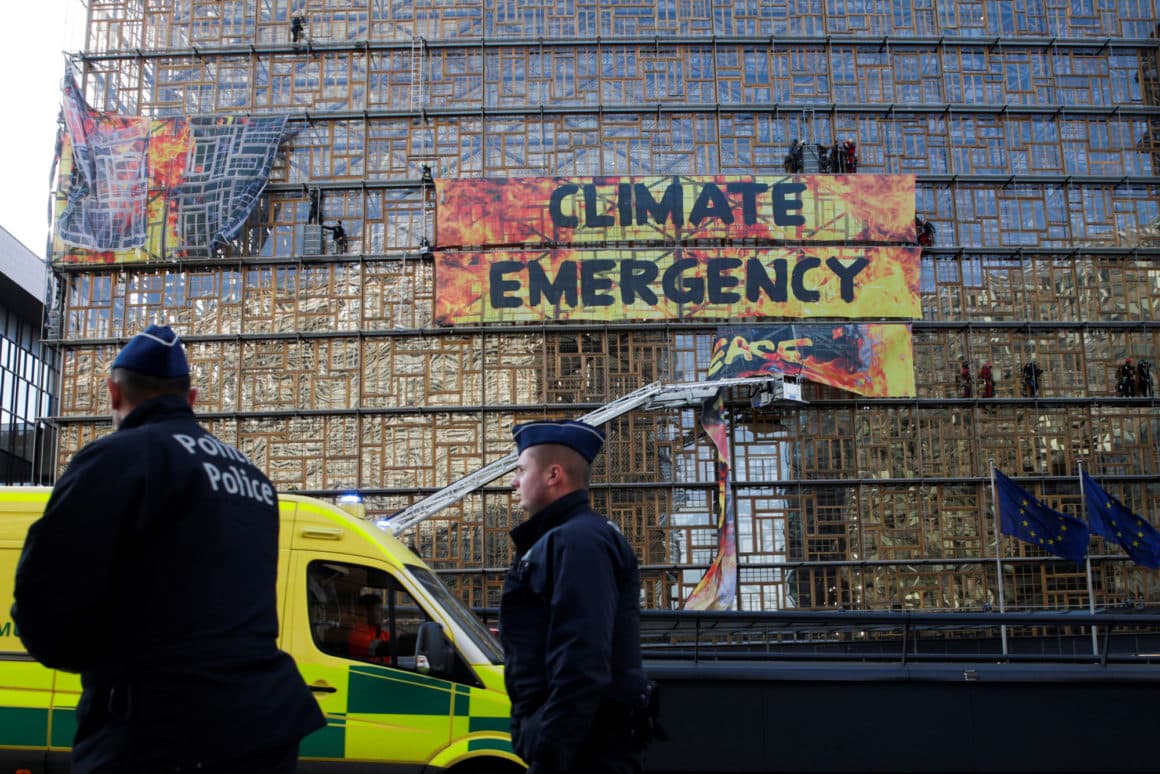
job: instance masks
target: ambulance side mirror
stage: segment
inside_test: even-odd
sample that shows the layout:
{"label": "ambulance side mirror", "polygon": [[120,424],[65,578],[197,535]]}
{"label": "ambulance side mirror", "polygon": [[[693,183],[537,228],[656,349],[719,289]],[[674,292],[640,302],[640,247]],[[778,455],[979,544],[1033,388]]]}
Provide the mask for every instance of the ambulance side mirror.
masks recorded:
{"label": "ambulance side mirror", "polygon": [[[417,634],[415,656],[419,671],[425,673],[445,674],[451,669],[451,645],[439,623],[432,621],[422,623]],[[422,668],[426,662],[426,669]]]}

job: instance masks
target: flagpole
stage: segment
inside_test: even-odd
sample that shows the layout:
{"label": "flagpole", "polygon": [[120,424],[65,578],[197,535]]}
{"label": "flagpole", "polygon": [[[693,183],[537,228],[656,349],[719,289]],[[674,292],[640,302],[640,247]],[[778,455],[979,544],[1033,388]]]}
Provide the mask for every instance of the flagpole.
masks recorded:
{"label": "flagpole", "polygon": [[[996,558],[998,591],[999,611],[1001,615],[1005,612],[1004,584],[1001,560],[1001,530],[1000,526],[1001,516],[996,484],[994,461],[992,457],[988,462],[989,466],[993,508],[994,528],[996,539]],[[1001,634],[1002,652],[1003,656],[1008,656],[1008,649],[1006,625],[1002,623],[1000,628]]]}
{"label": "flagpole", "polygon": [[[1090,536],[1089,538],[1089,549],[1085,556],[1087,589],[1089,597],[1089,612],[1093,618],[1090,628],[1093,656],[1099,656],[1097,627],[1094,622],[1095,611],[1093,583],[1090,553]],[[1084,504],[1085,517],[1090,531],[1091,517],[1086,502],[1083,480],[1083,465],[1082,460],[1078,460],[1077,465],[1079,472],[1079,477],[1081,500]]]}

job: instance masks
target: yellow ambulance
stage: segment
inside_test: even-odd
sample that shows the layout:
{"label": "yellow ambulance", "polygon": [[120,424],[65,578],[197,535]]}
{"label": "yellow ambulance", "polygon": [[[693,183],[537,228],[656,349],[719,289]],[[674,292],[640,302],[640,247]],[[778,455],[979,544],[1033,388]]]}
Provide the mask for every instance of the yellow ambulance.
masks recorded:
{"label": "yellow ambulance", "polygon": [[[492,634],[454,597],[423,562],[388,531],[328,503],[304,496],[282,495],[279,574],[280,646],[292,655],[326,715],[328,725],[302,741],[300,772],[384,771],[449,772],[456,774],[516,774],[526,768],[512,750],[509,729],[509,702],[503,685],[502,652]],[[27,529],[42,512],[51,490],[43,487],[0,487],[0,772],[66,772],[80,690],[79,676],[43,668],[26,653],[10,616],[15,569]],[[366,637],[369,615],[379,619]]]}

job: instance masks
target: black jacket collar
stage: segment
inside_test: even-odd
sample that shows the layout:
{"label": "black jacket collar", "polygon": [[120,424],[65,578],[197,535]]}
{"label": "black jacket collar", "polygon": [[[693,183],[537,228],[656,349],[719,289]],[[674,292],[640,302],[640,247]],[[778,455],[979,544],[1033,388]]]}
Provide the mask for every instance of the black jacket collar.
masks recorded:
{"label": "black jacket collar", "polygon": [[527,520],[513,528],[510,533],[518,555],[522,555],[529,549],[545,534],[552,529],[564,523],[578,513],[590,510],[588,493],[586,489],[581,489],[563,496],[547,506]]}
{"label": "black jacket collar", "polygon": [[148,399],[135,408],[123,419],[118,429],[129,429],[139,426],[174,418],[194,418],[193,410],[184,395],[165,395]]}

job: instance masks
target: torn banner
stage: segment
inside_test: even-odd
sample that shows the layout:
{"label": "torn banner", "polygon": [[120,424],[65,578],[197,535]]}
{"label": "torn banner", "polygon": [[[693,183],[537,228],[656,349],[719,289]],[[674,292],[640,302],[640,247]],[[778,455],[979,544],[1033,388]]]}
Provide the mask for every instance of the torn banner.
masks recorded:
{"label": "torn banner", "polygon": [[[821,324],[818,323],[727,327],[718,330],[710,362],[708,379],[732,378],[771,373],[795,376],[873,397],[913,397],[915,392],[911,325],[868,323]],[[686,609],[705,610],[731,609],[735,606],[737,586],[736,508],[730,478],[731,456],[728,427],[723,414],[723,397],[721,392],[703,403],[701,424],[716,448],[718,535],[717,556],[684,604]]]}
{"label": "torn banner", "polygon": [[912,329],[909,324],[889,323],[802,323],[797,324],[740,326],[719,328],[714,344],[708,375],[710,379],[730,378],[772,373],[795,376],[869,397],[915,397]]}
{"label": "torn banner", "polygon": [[61,182],[57,194],[53,260],[80,263],[107,263],[210,256],[215,245],[227,242],[238,234],[266,185],[277,148],[286,135],[287,116],[203,116],[154,119],[95,111],[86,103],[71,72],[64,79],[62,114],[64,121],[59,154]]}
{"label": "torn banner", "polygon": [[723,394],[719,390],[716,396],[705,400],[702,406],[702,426],[712,441],[717,453],[715,468],[717,481],[718,544],[716,557],[685,603],[685,608],[692,610],[723,610],[732,609],[736,600],[737,573],[736,509],[729,477],[731,465],[731,453],[728,434],[728,427],[723,418]]}

